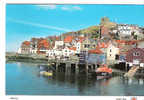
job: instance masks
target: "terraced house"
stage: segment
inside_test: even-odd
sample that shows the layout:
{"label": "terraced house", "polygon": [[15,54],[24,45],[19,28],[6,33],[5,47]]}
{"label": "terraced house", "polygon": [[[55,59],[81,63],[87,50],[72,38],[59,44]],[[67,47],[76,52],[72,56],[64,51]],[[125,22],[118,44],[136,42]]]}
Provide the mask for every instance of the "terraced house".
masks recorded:
{"label": "terraced house", "polygon": [[31,46],[29,41],[26,41],[22,42],[21,46],[18,51],[18,53],[23,54],[30,54],[31,52]]}

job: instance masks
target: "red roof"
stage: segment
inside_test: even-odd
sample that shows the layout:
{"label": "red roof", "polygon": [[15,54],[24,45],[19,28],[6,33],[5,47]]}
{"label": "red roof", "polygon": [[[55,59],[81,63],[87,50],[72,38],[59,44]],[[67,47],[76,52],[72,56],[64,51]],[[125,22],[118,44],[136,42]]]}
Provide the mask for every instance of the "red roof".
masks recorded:
{"label": "red roof", "polygon": [[38,47],[41,48],[42,47],[49,48],[50,45],[48,41],[44,39],[40,41]]}
{"label": "red roof", "polygon": [[78,40],[79,38],[78,42],[82,43],[85,39],[85,37],[79,37]]}
{"label": "red roof", "polygon": [[69,43],[72,42],[73,38],[72,36],[66,36],[66,38],[64,40],[65,43]]}
{"label": "red roof", "polygon": [[122,43],[126,43],[124,44],[130,45],[134,44],[138,42],[137,40],[132,40],[128,41],[122,40],[116,40],[117,43],[121,44]]}
{"label": "red roof", "polygon": [[90,53],[98,54],[102,54],[103,52],[98,48],[95,49],[87,51]]}
{"label": "red roof", "polygon": [[24,41],[22,44],[29,46],[30,44],[30,42],[28,41]]}
{"label": "red roof", "polygon": [[70,47],[72,48],[68,48],[71,50],[76,51],[76,47]]}

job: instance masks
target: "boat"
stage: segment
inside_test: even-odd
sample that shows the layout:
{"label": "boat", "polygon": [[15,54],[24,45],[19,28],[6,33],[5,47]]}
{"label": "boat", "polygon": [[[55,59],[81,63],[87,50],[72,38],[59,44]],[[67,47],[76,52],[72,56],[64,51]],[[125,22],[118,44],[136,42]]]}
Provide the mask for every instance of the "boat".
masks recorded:
{"label": "boat", "polygon": [[48,71],[50,72],[44,72],[43,75],[46,76],[52,76],[53,75],[52,71]]}
{"label": "boat", "polygon": [[53,74],[52,70],[48,69],[45,68],[47,67],[40,66],[40,75],[47,76],[52,76]]}
{"label": "boat", "polygon": [[52,76],[53,74],[53,72],[51,71],[46,72],[48,71],[40,71],[40,75],[47,76]]}
{"label": "boat", "polygon": [[110,78],[112,75],[112,69],[107,67],[105,64],[103,65],[102,65],[98,68],[96,70],[93,74],[93,76],[97,78],[97,79],[101,79]]}

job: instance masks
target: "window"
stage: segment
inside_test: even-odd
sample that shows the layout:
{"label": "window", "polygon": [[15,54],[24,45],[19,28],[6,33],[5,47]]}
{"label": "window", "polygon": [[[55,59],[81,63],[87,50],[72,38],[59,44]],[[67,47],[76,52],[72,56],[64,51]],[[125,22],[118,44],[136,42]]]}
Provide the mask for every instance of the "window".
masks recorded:
{"label": "window", "polygon": [[119,59],[119,55],[115,55],[115,60],[118,60]]}
{"label": "window", "polygon": [[85,48],[89,48],[91,46],[89,44],[85,44],[84,46]]}
{"label": "window", "polygon": [[135,52],[134,51],[133,56],[139,56],[141,54],[139,52]]}
{"label": "window", "polygon": [[110,51],[111,52],[112,52],[111,48]]}

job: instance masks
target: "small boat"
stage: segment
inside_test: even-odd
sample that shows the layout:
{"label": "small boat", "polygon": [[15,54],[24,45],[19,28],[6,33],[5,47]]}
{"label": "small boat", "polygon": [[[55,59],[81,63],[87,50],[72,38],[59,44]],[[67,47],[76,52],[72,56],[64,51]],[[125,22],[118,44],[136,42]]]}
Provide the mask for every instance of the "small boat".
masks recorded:
{"label": "small boat", "polygon": [[45,71],[40,71],[40,75],[47,76],[52,76],[53,75],[52,71],[47,71],[49,72]]}
{"label": "small boat", "polygon": [[96,70],[93,74],[93,76],[97,78],[98,79],[103,79],[108,78],[112,76],[112,69],[107,67],[106,65],[103,65],[101,66],[97,69]]}
{"label": "small boat", "polygon": [[40,66],[40,75],[47,76],[52,76],[53,74],[52,70],[48,69],[45,68],[47,67]]}
{"label": "small boat", "polygon": [[52,76],[54,74],[50,71],[48,72],[44,72],[43,75],[46,76]]}

